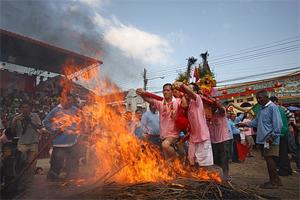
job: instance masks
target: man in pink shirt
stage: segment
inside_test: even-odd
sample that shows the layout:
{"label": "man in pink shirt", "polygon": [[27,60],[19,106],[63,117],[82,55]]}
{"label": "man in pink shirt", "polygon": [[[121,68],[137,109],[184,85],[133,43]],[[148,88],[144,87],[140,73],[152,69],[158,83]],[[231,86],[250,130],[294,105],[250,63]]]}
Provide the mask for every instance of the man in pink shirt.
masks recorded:
{"label": "man in pink shirt", "polygon": [[174,148],[172,145],[178,141],[179,135],[179,129],[178,131],[175,124],[177,108],[180,103],[180,99],[177,99],[173,97],[172,88],[172,84],[168,83],[163,86],[163,93],[164,99],[161,101],[156,100],[145,96],[145,91],[142,89],[137,89],[136,92],[139,95],[146,101],[151,104],[152,104],[156,107],[159,112],[160,126],[160,137],[162,141],[162,148],[164,155],[167,160],[170,160],[176,157],[176,153]]}
{"label": "man in pink shirt", "polygon": [[194,85],[187,86],[180,82],[176,82],[174,86],[184,92],[189,105],[188,112],[188,118],[190,126],[190,136],[189,143],[188,158],[191,165],[195,165],[195,162],[197,162],[199,166],[209,166],[213,165],[213,157],[212,148],[211,144],[209,131],[206,120],[202,99],[194,90]]}
{"label": "man in pink shirt", "polygon": [[229,155],[226,155],[226,142],[231,139],[229,133],[228,124],[227,126],[226,110],[224,106],[223,106],[218,102],[216,102],[216,104],[213,108],[213,113],[211,122],[209,125],[210,134],[210,138],[212,143],[212,147],[213,153],[214,163],[222,168],[223,173],[223,177],[222,177],[225,181],[229,180]]}

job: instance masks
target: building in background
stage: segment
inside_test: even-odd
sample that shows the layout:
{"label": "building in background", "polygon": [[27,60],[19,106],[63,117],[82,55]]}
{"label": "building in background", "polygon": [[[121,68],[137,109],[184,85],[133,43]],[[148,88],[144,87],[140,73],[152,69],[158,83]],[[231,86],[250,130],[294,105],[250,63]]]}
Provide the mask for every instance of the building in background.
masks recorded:
{"label": "building in background", "polygon": [[129,89],[125,98],[126,110],[129,111],[134,112],[139,108],[143,109],[144,111],[147,107],[147,105],[145,101],[141,97],[137,95],[135,90],[134,89]]}
{"label": "building in background", "polygon": [[260,90],[264,89],[268,91],[270,96],[277,96],[280,102],[287,106],[293,105],[294,106],[300,106],[300,70],[286,75],[272,78],[249,82],[235,84],[228,86],[223,87],[219,87],[217,93],[216,97],[220,99],[224,103],[232,104],[237,107],[247,107],[246,104],[253,106],[257,103],[255,96],[256,92]]}

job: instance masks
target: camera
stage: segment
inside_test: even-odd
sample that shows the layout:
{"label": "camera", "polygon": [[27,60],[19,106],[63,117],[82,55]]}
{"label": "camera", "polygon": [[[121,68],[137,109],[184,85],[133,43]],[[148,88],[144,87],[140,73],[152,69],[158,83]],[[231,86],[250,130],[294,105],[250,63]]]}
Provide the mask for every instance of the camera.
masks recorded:
{"label": "camera", "polygon": [[31,117],[27,115],[23,117],[25,118],[23,119],[24,123],[28,123],[27,124],[31,123]]}

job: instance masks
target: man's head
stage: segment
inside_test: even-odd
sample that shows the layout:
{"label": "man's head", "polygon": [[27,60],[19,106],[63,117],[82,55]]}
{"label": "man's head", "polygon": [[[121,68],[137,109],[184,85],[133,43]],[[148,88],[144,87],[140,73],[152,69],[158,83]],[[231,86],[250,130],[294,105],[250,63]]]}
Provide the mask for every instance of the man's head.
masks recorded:
{"label": "man's head", "polygon": [[178,90],[177,89],[173,89],[173,96],[176,98],[181,98],[182,97],[182,93]]}
{"label": "man's head", "polygon": [[131,121],[132,119],[132,112],[128,111],[126,111],[125,114],[125,118],[127,121]]}
{"label": "man's head", "polygon": [[272,97],[271,95],[270,100],[277,105],[279,104],[278,99],[277,97],[273,96]]}
{"label": "man's head", "polygon": [[137,109],[135,112],[135,118],[140,121],[142,117],[143,112],[142,111],[141,109]]}
{"label": "man's head", "polygon": [[67,93],[67,94],[62,95],[60,103],[61,103],[61,105],[64,109],[68,109],[71,108],[71,107],[74,103],[74,98],[71,93]]}
{"label": "man's head", "polygon": [[234,120],[235,120],[236,116],[234,112],[227,112],[227,115],[229,119]]}
{"label": "man's head", "polygon": [[157,110],[154,104],[150,104],[149,107],[149,108],[152,113],[156,113],[156,109]]}
{"label": "man's head", "polygon": [[166,100],[171,100],[173,96],[172,89],[172,85],[171,83],[167,83],[163,85],[163,95]]}
{"label": "man's head", "polygon": [[269,102],[268,93],[266,90],[260,90],[262,91],[258,91],[256,94],[256,98],[258,103],[259,104],[263,106],[267,104]]}
{"label": "man's head", "polygon": [[21,102],[19,110],[21,114],[22,113],[24,115],[29,115],[31,111],[31,105],[28,101],[25,101]]}

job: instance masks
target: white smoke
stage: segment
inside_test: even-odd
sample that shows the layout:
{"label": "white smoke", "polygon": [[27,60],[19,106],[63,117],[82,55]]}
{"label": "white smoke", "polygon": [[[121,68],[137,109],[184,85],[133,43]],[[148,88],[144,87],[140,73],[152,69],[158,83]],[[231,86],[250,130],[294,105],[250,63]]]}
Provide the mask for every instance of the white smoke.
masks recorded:
{"label": "white smoke", "polygon": [[105,62],[102,66],[101,71],[108,75],[114,81],[129,88],[138,84],[142,85],[142,78],[141,74],[144,67],[150,64],[158,64],[167,61],[172,50],[167,40],[157,35],[143,31],[131,25],[126,25],[119,21],[116,16],[106,17],[101,13],[105,5],[109,4],[109,0],[83,0],[61,1],[36,1],[25,0],[21,1],[1,1],[0,24],[1,28],[13,32],[46,42],[56,46],[74,51],[84,55],[90,56]]}

